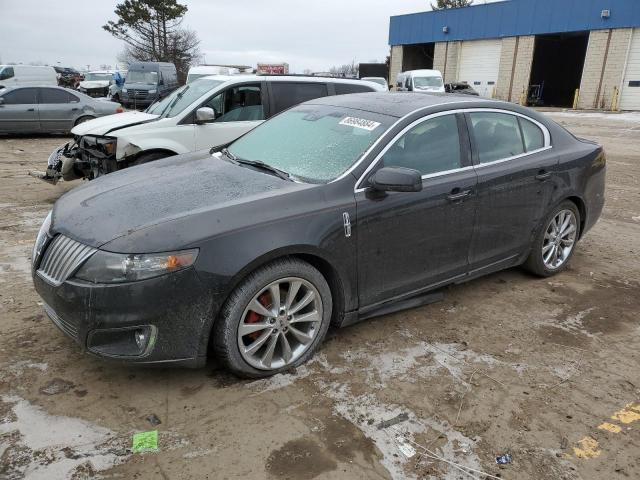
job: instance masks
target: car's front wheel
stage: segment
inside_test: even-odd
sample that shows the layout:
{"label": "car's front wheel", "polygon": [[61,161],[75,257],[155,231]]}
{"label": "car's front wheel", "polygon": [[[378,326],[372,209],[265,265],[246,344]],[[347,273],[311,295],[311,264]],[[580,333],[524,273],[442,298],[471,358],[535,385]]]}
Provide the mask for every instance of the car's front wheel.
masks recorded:
{"label": "car's front wheel", "polygon": [[575,204],[568,199],[554,208],[546,218],[533,243],[532,250],[525,264],[526,268],[535,274],[545,277],[553,275],[565,269],[574,251],[580,232],[580,214]]}
{"label": "car's front wheel", "polygon": [[254,378],[266,377],[299,365],[311,358],[323,339],[330,323],[332,308],[332,299],[330,289],[323,275],[311,265],[298,259],[283,259],[262,267],[248,276],[231,294],[214,325],[212,342],[215,354],[229,370],[240,376]]}

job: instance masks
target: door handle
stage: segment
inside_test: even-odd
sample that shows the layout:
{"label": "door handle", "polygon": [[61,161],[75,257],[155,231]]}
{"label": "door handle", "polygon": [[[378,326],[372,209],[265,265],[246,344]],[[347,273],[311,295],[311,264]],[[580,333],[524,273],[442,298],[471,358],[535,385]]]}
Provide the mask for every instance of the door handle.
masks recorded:
{"label": "door handle", "polygon": [[454,188],[449,195],[447,195],[448,200],[454,202],[462,200],[470,196],[471,194],[471,190],[466,190],[462,191],[458,188]]}
{"label": "door handle", "polygon": [[34,108],[30,108],[26,110],[30,112],[32,112],[36,110]]}
{"label": "door handle", "polygon": [[73,108],[70,110],[74,111],[78,111],[80,109],[78,108]]}
{"label": "door handle", "polygon": [[546,171],[544,170],[540,170],[536,176],[535,175],[536,180],[543,181],[548,180],[551,176],[551,172]]}

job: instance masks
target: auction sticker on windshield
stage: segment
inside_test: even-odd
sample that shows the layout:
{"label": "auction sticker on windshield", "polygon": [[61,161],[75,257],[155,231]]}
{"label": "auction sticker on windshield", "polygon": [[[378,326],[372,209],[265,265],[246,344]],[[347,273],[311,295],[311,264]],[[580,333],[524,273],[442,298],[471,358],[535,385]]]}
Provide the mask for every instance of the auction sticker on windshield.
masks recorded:
{"label": "auction sticker on windshield", "polygon": [[338,123],[341,125],[349,126],[362,129],[369,131],[373,131],[376,128],[381,125],[381,123],[365,119],[353,117],[347,117]]}

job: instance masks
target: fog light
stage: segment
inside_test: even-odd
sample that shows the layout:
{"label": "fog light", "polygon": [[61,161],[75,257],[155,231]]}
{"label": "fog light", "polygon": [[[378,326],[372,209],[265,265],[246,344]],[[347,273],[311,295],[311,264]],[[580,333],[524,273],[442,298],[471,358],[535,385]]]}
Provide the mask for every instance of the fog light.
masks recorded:
{"label": "fog light", "polygon": [[148,332],[143,330],[136,330],[134,333],[136,344],[140,350],[141,352],[146,346],[148,338]]}

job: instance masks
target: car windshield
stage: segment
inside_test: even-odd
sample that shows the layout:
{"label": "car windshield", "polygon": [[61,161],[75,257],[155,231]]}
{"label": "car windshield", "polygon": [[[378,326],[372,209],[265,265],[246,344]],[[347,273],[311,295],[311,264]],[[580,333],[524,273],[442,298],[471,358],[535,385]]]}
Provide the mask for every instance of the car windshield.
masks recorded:
{"label": "car windshield", "polygon": [[325,105],[301,105],[285,112],[266,122],[234,142],[228,149],[231,154],[239,160],[245,160],[262,162],[288,173],[293,177],[311,183],[326,183],[338,177],[354,164],[375,141],[390,127],[394,118],[365,111]]}
{"label": "car windshield", "polygon": [[443,87],[443,81],[441,77],[433,76],[428,77],[413,77],[414,88],[426,88]]}
{"label": "car windshield", "polygon": [[109,81],[113,79],[113,74],[107,73],[89,73],[85,74],[85,80],[88,81]]}
{"label": "car windshield", "polygon": [[367,81],[376,83],[381,85],[386,86],[386,82],[385,79],[376,77],[366,77],[361,79],[364,81]]}
{"label": "car windshield", "polygon": [[179,114],[195,101],[224,82],[220,81],[205,79],[201,79],[177,89],[171,94],[159,102],[152,105],[147,109],[147,113],[155,114],[159,115],[163,118],[168,118],[173,117]]}
{"label": "car windshield", "polygon": [[215,75],[215,73],[202,73],[200,74],[194,73],[190,74],[188,74],[186,83],[191,83],[200,78],[212,75]]}
{"label": "car windshield", "polygon": [[129,70],[127,78],[127,83],[138,83],[150,85],[157,85],[158,81],[158,71],[133,71]]}

